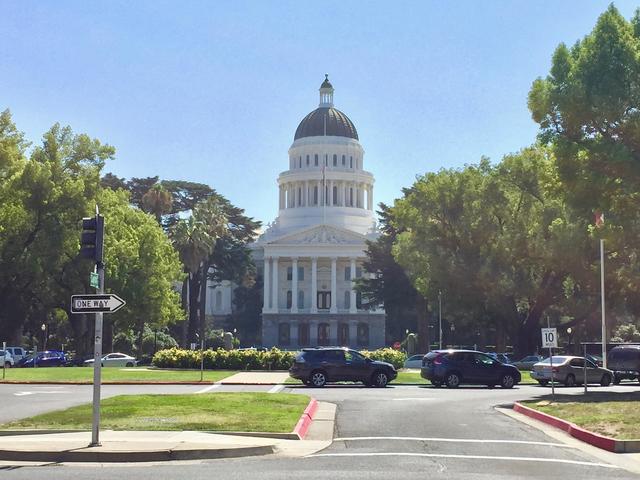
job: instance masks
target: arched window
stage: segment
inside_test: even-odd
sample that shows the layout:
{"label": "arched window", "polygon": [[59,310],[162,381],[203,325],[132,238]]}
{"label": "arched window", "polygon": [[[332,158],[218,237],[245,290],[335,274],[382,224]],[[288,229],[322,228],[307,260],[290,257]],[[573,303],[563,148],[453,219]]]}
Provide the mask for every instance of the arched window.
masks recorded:
{"label": "arched window", "polygon": [[353,168],[353,158],[354,157],[350,156],[350,168]]}
{"label": "arched window", "polygon": [[345,309],[349,309],[350,307],[350,291],[348,290],[344,292],[344,307]]}
{"label": "arched window", "polygon": [[287,309],[291,309],[292,307],[292,291],[290,290],[287,291],[286,302],[286,307]]}
{"label": "arched window", "polygon": [[318,345],[321,346],[328,346],[329,344],[329,324],[327,323],[320,323],[318,326],[318,336],[317,334],[318,341]]}
{"label": "arched window", "polygon": [[349,325],[345,323],[340,323],[338,326],[338,342],[339,346],[349,346]]}
{"label": "arched window", "polygon": [[318,186],[314,186],[314,205],[318,205]]}
{"label": "arched window", "polygon": [[298,327],[298,344],[301,346],[305,346],[309,345],[310,341],[310,331],[309,324],[299,324]]}
{"label": "arched window", "polygon": [[299,160],[299,168],[303,167],[302,166],[302,158],[300,155]]}
{"label": "arched window", "polygon": [[333,188],[333,194],[332,203],[333,205],[337,205],[338,201],[338,188],[339,187],[335,186]]}
{"label": "arched window", "polygon": [[362,307],[362,296],[361,292],[357,291],[356,294],[356,307],[357,309],[361,309]]}
{"label": "arched window", "polygon": [[217,291],[216,294],[216,301],[215,299],[216,310],[220,310],[222,307],[222,293],[221,291]]}
{"label": "arched window", "polygon": [[359,323],[357,327],[357,342],[358,346],[369,346],[369,328],[368,324],[364,323]]}
{"label": "arched window", "polygon": [[315,166],[318,166],[318,154],[315,154],[314,157]]}
{"label": "arched window", "polygon": [[335,153],[333,156],[333,166],[337,166],[337,156]]}
{"label": "arched window", "polygon": [[306,165],[309,166],[310,164],[310,156],[308,155],[306,155]]}
{"label": "arched window", "polygon": [[278,341],[279,345],[289,345],[290,343],[290,327],[289,323],[280,323],[278,326]]}
{"label": "arched window", "polygon": [[346,162],[345,164],[346,160],[346,156],[344,155],[342,155],[342,165],[345,166]]}
{"label": "arched window", "polygon": [[328,166],[328,154],[325,154],[324,158],[324,162],[325,166]]}
{"label": "arched window", "polygon": [[302,189],[300,188],[298,188],[298,206],[301,206],[302,204]]}
{"label": "arched window", "polygon": [[304,292],[303,290],[299,290],[298,292],[297,307],[299,309],[303,309],[304,307]]}
{"label": "arched window", "polygon": [[353,207],[354,205],[353,193],[353,188],[351,188],[349,189],[350,195],[350,206]]}

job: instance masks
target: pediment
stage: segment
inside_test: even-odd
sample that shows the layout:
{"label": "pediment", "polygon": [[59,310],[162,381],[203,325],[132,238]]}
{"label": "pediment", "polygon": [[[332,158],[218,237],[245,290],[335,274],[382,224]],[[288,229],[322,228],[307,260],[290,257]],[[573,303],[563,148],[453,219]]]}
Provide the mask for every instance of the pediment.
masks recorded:
{"label": "pediment", "polygon": [[269,243],[272,245],[360,245],[364,244],[366,237],[357,233],[344,229],[327,225],[319,225],[283,236]]}

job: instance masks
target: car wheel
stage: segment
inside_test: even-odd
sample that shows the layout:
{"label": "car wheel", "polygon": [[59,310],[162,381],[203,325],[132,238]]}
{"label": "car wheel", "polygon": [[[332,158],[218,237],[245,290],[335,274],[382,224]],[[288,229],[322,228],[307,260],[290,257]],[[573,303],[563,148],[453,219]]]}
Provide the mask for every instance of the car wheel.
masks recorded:
{"label": "car wheel", "polygon": [[431,384],[435,387],[437,388],[442,386],[442,381],[432,380],[431,379]]}
{"label": "car wheel", "polygon": [[500,384],[502,388],[508,389],[512,388],[515,384],[515,378],[510,374],[506,374],[501,377]]}
{"label": "car wheel", "polygon": [[575,377],[573,374],[569,374],[566,378],[564,383],[566,387],[571,387],[575,386]]}
{"label": "car wheel", "polygon": [[548,381],[544,380],[539,380],[538,382],[541,386],[546,387],[548,385]]}
{"label": "car wheel", "polygon": [[455,388],[459,387],[461,381],[460,376],[456,373],[450,373],[446,375],[445,383],[448,388]]}
{"label": "car wheel", "polygon": [[379,388],[383,388],[387,386],[388,382],[388,377],[386,373],[380,371],[376,371],[378,372],[375,372],[372,378],[372,385],[375,387]]}
{"label": "car wheel", "polygon": [[325,385],[327,381],[325,373],[321,371],[316,371],[311,374],[310,380],[310,384],[315,387],[319,388],[325,386]]}
{"label": "car wheel", "polygon": [[132,362],[127,362],[126,365],[126,367],[132,367],[134,366]]}
{"label": "car wheel", "polygon": [[611,383],[611,376],[608,374],[604,374],[601,379],[601,383],[600,381],[601,386],[606,387],[610,385]]}
{"label": "car wheel", "polygon": [[619,385],[621,383],[621,379],[617,376],[614,376],[613,382],[615,385]]}

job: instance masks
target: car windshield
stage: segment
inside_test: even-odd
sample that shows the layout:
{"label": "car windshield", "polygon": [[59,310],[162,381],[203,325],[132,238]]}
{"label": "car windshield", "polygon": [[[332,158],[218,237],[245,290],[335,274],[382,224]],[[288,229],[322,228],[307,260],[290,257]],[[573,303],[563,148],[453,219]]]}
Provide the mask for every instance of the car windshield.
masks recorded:
{"label": "car windshield", "polygon": [[[563,356],[554,356],[552,357],[553,361],[553,364],[557,364],[559,365],[565,363],[571,357]],[[537,363],[546,364],[551,364],[551,360],[550,358],[546,358]]]}

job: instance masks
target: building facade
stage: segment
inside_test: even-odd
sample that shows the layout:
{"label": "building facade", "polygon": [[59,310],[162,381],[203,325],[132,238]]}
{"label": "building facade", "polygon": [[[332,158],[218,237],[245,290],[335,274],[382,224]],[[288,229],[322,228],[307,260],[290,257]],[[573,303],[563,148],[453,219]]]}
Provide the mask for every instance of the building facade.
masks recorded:
{"label": "building facade", "polygon": [[262,322],[262,344],[267,347],[298,348],[308,346],[337,345],[359,348],[379,348],[385,344],[385,311],[381,308],[364,308],[359,294],[354,288],[354,280],[366,274],[362,268],[366,247],[365,241],[377,238],[373,196],[374,176],[364,169],[364,150],[360,144],[356,128],[350,119],[333,105],[334,89],[326,77],[320,88],[320,105],[300,122],[289,150],[289,168],[279,175],[279,215],[252,246],[255,261],[263,278],[264,288]]}

